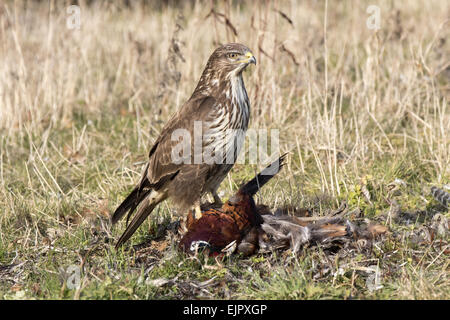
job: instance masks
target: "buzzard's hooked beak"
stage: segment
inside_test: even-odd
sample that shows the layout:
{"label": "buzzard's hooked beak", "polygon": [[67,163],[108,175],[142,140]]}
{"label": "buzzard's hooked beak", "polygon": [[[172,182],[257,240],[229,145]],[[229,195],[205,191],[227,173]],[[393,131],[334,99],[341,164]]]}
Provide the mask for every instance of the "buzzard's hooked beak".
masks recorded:
{"label": "buzzard's hooked beak", "polygon": [[252,53],[251,52],[247,52],[246,54],[246,58],[248,59],[244,60],[248,63],[252,63],[256,65],[256,59]]}

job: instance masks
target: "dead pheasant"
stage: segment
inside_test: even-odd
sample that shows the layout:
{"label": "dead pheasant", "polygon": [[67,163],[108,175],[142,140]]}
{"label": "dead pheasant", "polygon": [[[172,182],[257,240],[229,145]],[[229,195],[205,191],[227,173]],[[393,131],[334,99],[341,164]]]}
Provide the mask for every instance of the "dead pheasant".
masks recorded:
{"label": "dead pheasant", "polygon": [[246,255],[252,254],[257,249],[258,243],[258,238],[261,232],[260,228],[263,220],[256,207],[253,198],[256,192],[276,174],[280,171],[284,160],[284,154],[254,178],[239,189],[237,193],[233,196],[219,208],[210,208],[202,211],[202,218],[195,220],[191,211],[188,216],[186,225],[188,230],[180,242],[180,247],[187,252],[194,252],[200,248],[208,248],[211,253],[219,253],[226,248],[230,252],[236,249]]}
{"label": "dead pheasant", "polygon": [[301,247],[310,243],[316,243],[327,244],[339,241],[348,242],[362,239],[369,240],[387,232],[387,227],[369,222],[361,223],[355,223],[342,218],[348,206],[342,206],[335,213],[322,217],[300,217],[277,210],[277,214],[273,215],[265,205],[256,206],[252,196],[278,172],[283,164],[284,156],[265,169],[248,183],[241,187],[235,195],[219,208],[208,207],[202,210],[202,216],[199,220],[194,219],[192,212],[188,213],[187,224],[188,231],[180,241],[180,248],[189,253],[193,253],[200,249],[207,249],[212,255],[237,252],[246,255],[251,255],[259,249],[263,251],[269,251],[279,249],[290,249],[294,253],[298,252]]}

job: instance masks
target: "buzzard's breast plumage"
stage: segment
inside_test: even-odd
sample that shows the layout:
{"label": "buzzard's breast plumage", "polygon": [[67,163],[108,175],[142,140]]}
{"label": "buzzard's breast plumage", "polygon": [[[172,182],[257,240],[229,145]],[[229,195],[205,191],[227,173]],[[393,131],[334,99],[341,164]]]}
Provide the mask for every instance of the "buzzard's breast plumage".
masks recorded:
{"label": "buzzard's breast plumage", "polygon": [[206,124],[209,128],[203,137],[207,140],[211,138],[212,148],[215,155],[219,155],[215,159],[216,163],[211,166],[209,179],[206,181],[204,191],[215,192],[236,161],[244,142],[245,136],[248,126],[250,114],[250,104],[241,74],[235,75],[232,72],[223,92],[221,111],[216,119]]}

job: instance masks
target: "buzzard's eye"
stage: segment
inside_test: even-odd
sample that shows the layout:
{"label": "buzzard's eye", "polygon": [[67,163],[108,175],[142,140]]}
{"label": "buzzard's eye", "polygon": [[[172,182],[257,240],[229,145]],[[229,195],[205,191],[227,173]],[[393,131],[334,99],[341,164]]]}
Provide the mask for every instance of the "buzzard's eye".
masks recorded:
{"label": "buzzard's eye", "polygon": [[229,53],[228,56],[228,58],[232,59],[236,59],[238,55],[235,53]]}

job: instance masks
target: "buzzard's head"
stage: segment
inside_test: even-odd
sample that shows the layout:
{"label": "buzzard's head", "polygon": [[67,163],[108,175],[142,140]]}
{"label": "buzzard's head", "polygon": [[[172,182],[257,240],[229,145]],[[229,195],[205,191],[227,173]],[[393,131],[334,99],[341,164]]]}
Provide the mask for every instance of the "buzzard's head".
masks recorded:
{"label": "buzzard's head", "polygon": [[219,72],[223,75],[228,76],[234,76],[239,75],[250,63],[256,64],[256,59],[252,53],[249,48],[244,45],[237,43],[228,43],[230,44],[225,44],[217,48],[210,57],[208,62],[208,66],[211,67],[213,72]]}
{"label": "buzzard's head", "polygon": [[225,92],[227,87],[226,87],[230,80],[233,81],[241,77],[242,71],[251,63],[256,64],[256,60],[249,48],[244,45],[236,43],[228,43],[217,48],[210,57],[204,70],[194,93],[194,94],[212,94],[213,90],[218,90],[220,92]]}

